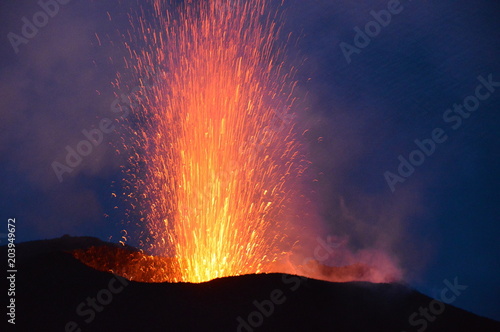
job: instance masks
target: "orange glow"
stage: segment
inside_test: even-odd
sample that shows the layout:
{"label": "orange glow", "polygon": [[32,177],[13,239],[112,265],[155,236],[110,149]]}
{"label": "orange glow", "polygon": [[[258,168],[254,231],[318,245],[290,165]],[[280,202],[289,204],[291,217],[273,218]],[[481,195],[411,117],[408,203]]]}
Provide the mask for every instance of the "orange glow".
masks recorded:
{"label": "orange glow", "polygon": [[[85,264],[97,270],[115,273],[128,279],[140,282],[171,282],[174,271],[178,263],[175,258],[161,257],[147,255],[142,252],[114,246],[101,246],[72,251],[72,255]],[[377,266],[359,263],[336,267],[326,266],[315,260],[309,260],[307,264],[298,266],[282,261],[266,267],[267,273],[283,273],[294,274],[316,279],[334,282],[366,281],[379,283],[400,280],[399,270],[394,268],[393,264],[382,259],[377,262]]]}
{"label": "orange glow", "polygon": [[141,252],[126,247],[106,246],[73,251],[74,257],[97,270],[117,273],[129,279],[144,282],[202,282],[222,277],[259,273],[287,273],[336,282],[355,281],[388,282],[401,279],[401,272],[390,256],[374,248],[353,251],[340,243],[317,240],[314,218],[306,217],[308,204],[299,185],[307,163],[301,156],[302,147],[294,133],[295,84],[293,68],[287,67],[283,48],[279,43],[281,12],[268,6],[266,0],[187,0],[175,10],[168,9],[162,0],[151,0],[154,10],[143,10],[131,22],[128,66],[141,86],[129,95],[132,110],[124,125],[131,133],[123,138],[123,148],[118,151],[129,156],[129,166],[124,169],[125,192],[120,195],[130,206],[128,216],[140,228]]}
{"label": "orange glow", "polygon": [[296,182],[303,169],[298,143],[294,138],[290,113],[293,105],[293,69],[285,67],[282,51],[277,42],[279,31],[275,15],[264,0],[238,1],[217,0],[188,2],[173,13],[166,11],[161,0],[153,0],[157,22],[149,25],[143,18],[135,28],[135,34],[148,46],[139,53],[130,52],[137,60],[136,73],[138,77],[154,76],[152,87],[141,93],[141,109],[136,119],[140,124],[129,123],[133,138],[126,148],[131,152],[131,169],[126,172],[131,193],[127,195],[144,228],[143,248],[157,256],[174,257],[173,263],[158,279],[172,281],[204,282],[219,277],[252,273],[271,272],[270,267],[288,251],[285,235],[289,226],[287,208],[296,193]]}

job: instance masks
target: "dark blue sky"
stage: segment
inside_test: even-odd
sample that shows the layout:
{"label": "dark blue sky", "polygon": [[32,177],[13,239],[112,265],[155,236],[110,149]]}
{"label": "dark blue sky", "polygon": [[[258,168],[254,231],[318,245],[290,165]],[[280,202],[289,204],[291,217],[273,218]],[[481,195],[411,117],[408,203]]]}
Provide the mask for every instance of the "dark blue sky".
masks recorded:
{"label": "dark blue sky", "polygon": [[[468,96],[475,96],[480,76],[500,83],[500,36],[499,5],[494,1],[403,1],[396,7],[394,1],[316,1],[288,0],[286,30],[301,36],[297,45],[290,50],[292,59],[303,57],[305,61],[298,71],[301,89],[307,92],[306,109],[298,111],[311,129],[307,142],[322,135],[323,141],[310,144],[310,157],[315,171],[322,174],[314,188],[321,200],[318,204],[330,234],[348,235],[352,243],[362,246],[372,241],[382,242],[398,256],[412,286],[430,296],[439,297],[445,278],[469,286],[452,304],[479,314],[500,320],[500,286],[497,281],[500,270],[500,237],[498,180],[500,87],[480,88],[482,99],[467,99],[476,111],[453,112],[454,104],[462,104]],[[118,91],[111,86],[117,71],[124,72],[119,60],[125,54],[117,34],[127,28],[128,1],[114,2],[73,1],[63,5],[33,37],[18,45],[17,54],[8,37],[10,32],[22,36],[23,17],[31,19],[41,9],[35,1],[9,1],[0,4],[1,38],[0,61],[0,169],[2,176],[0,211],[2,221],[14,217],[18,220],[17,239],[21,241],[58,237],[64,234],[96,236],[105,240],[118,241],[124,212],[120,202],[110,196],[120,185],[120,166],[125,164],[122,156],[116,155],[114,146],[125,132],[105,134],[101,143],[60,183],[50,165],[55,161],[64,161],[67,146],[76,146],[84,137],[82,130],[95,128],[103,118],[116,118],[111,109],[116,93],[129,93],[125,87]],[[436,127],[447,137],[429,156],[412,152],[418,148],[414,141],[430,139]],[[354,50],[356,27],[364,30],[367,22],[373,36],[350,55],[349,64],[340,46]],[[411,153],[417,165],[408,177],[398,174],[399,156],[409,160]],[[388,10],[393,10],[390,22],[385,17],[384,26],[377,29],[370,11]],[[394,182],[392,191],[384,175],[387,171],[405,182]],[[107,10],[114,19],[109,22]],[[138,83],[131,81],[129,89]]]}

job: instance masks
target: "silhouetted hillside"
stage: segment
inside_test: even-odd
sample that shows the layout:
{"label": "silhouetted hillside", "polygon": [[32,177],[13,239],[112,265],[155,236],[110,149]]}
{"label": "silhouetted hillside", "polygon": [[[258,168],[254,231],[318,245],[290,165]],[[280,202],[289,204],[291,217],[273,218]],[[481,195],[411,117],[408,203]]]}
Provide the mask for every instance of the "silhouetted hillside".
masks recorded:
{"label": "silhouetted hillside", "polygon": [[[16,299],[16,331],[253,331],[399,331],[414,331],[423,326],[423,316],[415,317],[415,326],[410,325],[409,317],[421,308],[429,308],[432,299],[401,284],[375,284],[363,282],[335,283],[279,274],[253,275],[223,278],[200,284],[176,283],[140,283],[126,280],[109,273],[97,271],[81,263],[65,250],[81,249],[96,245],[110,245],[96,239],[63,237],[59,239],[18,244],[18,251],[22,254],[17,262]],[[444,312],[434,316],[431,311],[441,308],[435,304],[429,312],[434,321],[429,322],[425,331],[500,331],[500,324],[449,305],[444,305]]]}

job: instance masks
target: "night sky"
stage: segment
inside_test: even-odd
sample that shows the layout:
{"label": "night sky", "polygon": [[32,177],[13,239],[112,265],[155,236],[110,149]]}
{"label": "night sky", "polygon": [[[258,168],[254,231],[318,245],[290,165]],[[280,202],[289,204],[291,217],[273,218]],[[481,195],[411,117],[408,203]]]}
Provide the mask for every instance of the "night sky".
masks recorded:
{"label": "night sky", "polygon": [[[287,12],[284,30],[298,36],[298,42],[289,46],[289,60],[298,66],[297,78],[304,98],[297,112],[303,126],[310,129],[303,138],[318,181],[309,183],[309,189],[325,224],[325,237],[329,235],[347,236],[353,249],[375,244],[398,257],[409,285],[428,295],[439,298],[447,280],[467,286],[452,304],[480,315],[500,320],[500,269],[499,176],[500,162],[498,129],[500,122],[500,37],[499,4],[493,0],[465,1],[385,1],[284,0]],[[4,245],[8,218],[17,218],[17,242],[59,237],[65,234],[96,237],[114,242],[120,241],[125,206],[111,194],[120,191],[121,169],[126,157],[115,152],[116,146],[127,132],[116,125],[113,132],[103,134],[102,142],[59,180],[52,166],[54,162],[65,163],[67,145],[74,148],[86,137],[82,131],[98,128],[103,119],[118,119],[111,107],[119,94],[128,94],[137,83],[131,80],[119,90],[112,86],[118,72],[128,74],[121,60],[126,54],[119,35],[128,29],[128,13],[137,10],[136,1],[70,1],[59,6],[37,31],[24,28],[29,38],[23,37],[23,26],[42,10],[38,2],[5,0],[0,5],[1,38],[0,59],[0,172],[2,179],[0,194],[1,240]]]}

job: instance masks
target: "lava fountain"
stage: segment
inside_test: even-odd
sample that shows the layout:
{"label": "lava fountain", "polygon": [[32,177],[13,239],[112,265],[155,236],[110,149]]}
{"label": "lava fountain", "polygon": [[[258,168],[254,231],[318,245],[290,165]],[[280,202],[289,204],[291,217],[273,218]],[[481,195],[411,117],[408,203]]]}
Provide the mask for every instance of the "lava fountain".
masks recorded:
{"label": "lava fountain", "polygon": [[299,183],[306,167],[296,129],[294,112],[296,97],[295,69],[287,64],[280,25],[282,9],[272,7],[264,0],[240,1],[219,0],[188,1],[171,11],[162,0],[150,0],[150,10],[144,9],[131,19],[128,66],[142,85],[129,100],[134,107],[124,126],[129,132],[120,151],[129,155],[129,166],[125,168],[125,191],[122,195],[130,206],[129,219],[138,221],[142,252],[101,248],[73,252],[76,258],[100,270],[112,271],[130,279],[152,282],[202,282],[220,277],[256,273],[284,272],[333,281],[361,280],[383,282],[398,274],[398,269],[382,254],[376,260],[383,263],[375,269],[371,267],[374,255],[359,260],[347,249],[337,249],[335,254],[354,258],[338,267],[330,267],[312,259],[305,259],[303,264],[292,263],[289,258],[299,240],[296,235],[305,229],[297,223],[306,219],[300,210],[304,200]]}
{"label": "lava fountain", "polygon": [[134,208],[140,216],[145,250],[159,256],[175,257],[167,279],[174,281],[203,282],[219,277],[264,272],[283,255],[289,221],[286,208],[292,201],[296,181],[303,169],[298,142],[294,139],[292,115],[294,82],[291,69],[285,66],[282,49],[277,43],[280,30],[275,16],[264,0],[245,1],[192,1],[180,6],[175,14],[165,10],[163,1],[154,0],[155,21],[154,25],[141,19],[135,27],[147,47],[136,53],[137,63],[134,69],[139,77],[153,76],[151,87],[141,95],[140,112],[130,126],[133,138],[128,144],[132,176],[127,178],[133,191]]}

